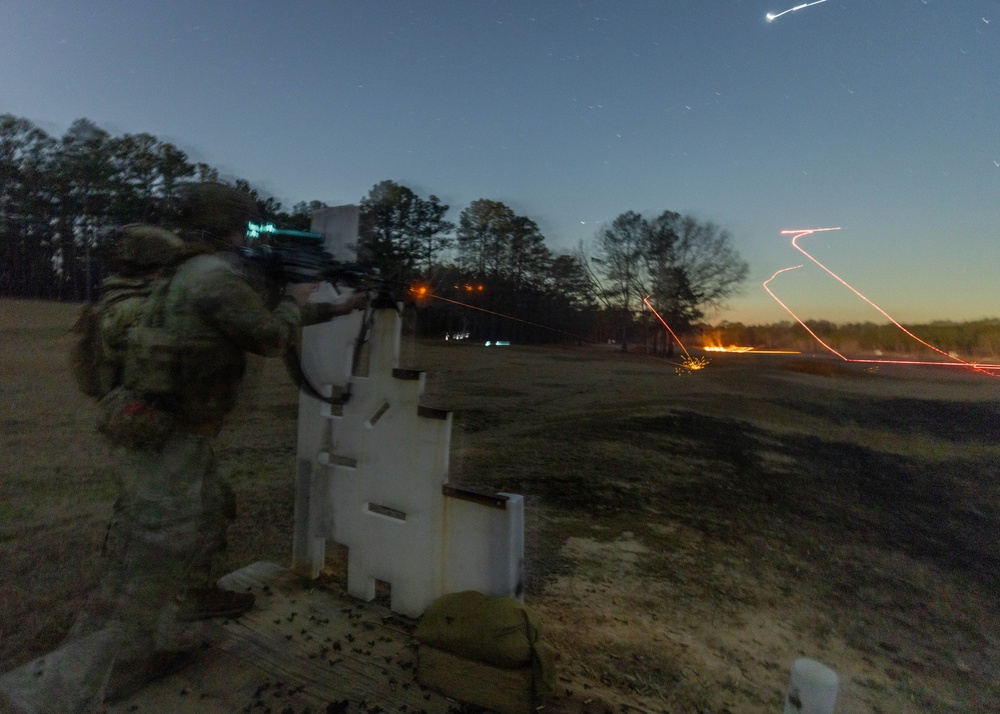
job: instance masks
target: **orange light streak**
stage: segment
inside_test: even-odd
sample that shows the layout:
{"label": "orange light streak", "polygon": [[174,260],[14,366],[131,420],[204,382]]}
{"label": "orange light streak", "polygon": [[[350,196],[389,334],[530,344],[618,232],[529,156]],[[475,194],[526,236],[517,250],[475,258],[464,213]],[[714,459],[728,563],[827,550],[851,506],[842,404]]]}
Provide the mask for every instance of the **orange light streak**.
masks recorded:
{"label": "orange light streak", "polygon": [[649,302],[647,296],[642,300],[646,305],[660,321],[684,352],[685,356],[681,363],[672,363],[679,367],[692,371],[700,370],[706,367],[710,362],[704,357],[693,358],[683,344],[667,323]]}
{"label": "orange light streak", "polygon": [[727,346],[723,345],[717,337],[713,337],[702,344],[699,349],[705,352],[711,352],[734,353],[743,354],[747,353],[762,354],[801,354],[797,351],[781,350],[763,350],[750,346],[731,344]]}
{"label": "orange light streak", "polygon": [[[925,361],[893,360],[857,359],[851,359],[847,361],[858,363],[888,364],[911,365],[917,365],[945,367],[971,368],[978,371],[1000,370],[1000,365],[990,364],[973,363],[961,361],[955,362]],[[989,376],[998,376],[990,374]]]}
{"label": "orange light streak", "polygon": [[763,284],[764,288],[778,304],[782,307],[822,346],[845,361],[850,361],[849,359],[827,344],[817,335],[782,301],[773,293],[769,287],[769,283],[775,279],[779,274],[804,267],[801,265],[781,269],[777,271],[767,280]]}
{"label": "orange light streak", "polygon": [[715,352],[745,354],[801,354],[801,351],[783,350],[760,350],[747,346],[731,346],[727,347],[715,346],[704,346],[699,349],[708,352]]}
{"label": "orange light streak", "polygon": [[800,232],[792,238],[792,245],[814,263],[874,308],[894,325],[914,340],[949,359],[968,364],[918,337],[908,330],[877,305],[841,278],[798,245],[797,241],[805,235],[809,235],[812,231],[807,232]]}
{"label": "orange light streak", "polygon": [[440,296],[428,291],[421,296],[428,297],[471,309],[498,316],[507,319],[519,322],[569,336],[587,342],[593,341],[588,338],[544,325],[539,323],[529,321],[501,313]]}
{"label": "orange light streak", "polygon": [[798,240],[803,237],[818,232],[840,230],[840,227],[780,231],[784,234],[793,235],[791,242],[793,247],[832,277],[874,308],[905,334],[917,342],[944,356],[954,362],[853,359],[844,356],[822,340],[783,302],[772,292],[768,285],[778,274],[803,267],[802,265],[795,266],[779,270],[763,283],[764,288],[778,304],[782,307],[822,346],[845,361],[859,363],[944,366],[963,366],[993,376],[988,370],[1000,369],[998,365],[983,365],[969,362],[956,357],[925,341],[908,330],[880,307],[824,265],[799,245]]}
{"label": "orange light streak", "polygon": [[642,300],[646,305],[660,321],[662,323],[669,333],[678,344],[684,352],[688,359],[691,359],[690,355],[680,340],[667,323],[654,308],[653,308],[648,299],[649,296],[645,296]]}
{"label": "orange light streak", "polygon": [[801,354],[801,351],[785,350],[753,350],[753,354]]}

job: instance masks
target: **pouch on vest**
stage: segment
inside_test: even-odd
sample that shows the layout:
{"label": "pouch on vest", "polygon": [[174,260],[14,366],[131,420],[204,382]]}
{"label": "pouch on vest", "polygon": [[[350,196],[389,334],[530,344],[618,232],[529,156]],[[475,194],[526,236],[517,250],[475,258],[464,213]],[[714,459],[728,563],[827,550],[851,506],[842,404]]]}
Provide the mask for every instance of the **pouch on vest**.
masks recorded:
{"label": "pouch on vest", "polygon": [[132,448],[147,449],[159,449],[177,425],[173,416],[144,401],[143,395],[124,387],[118,387],[99,401],[98,431],[102,433],[114,443]]}
{"label": "pouch on vest", "polygon": [[174,393],[178,386],[178,376],[180,369],[180,345],[177,335],[163,327],[165,303],[171,280],[166,280],[151,294],[143,319],[130,330],[123,380],[125,386],[136,392],[153,395]]}
{"label": "pouch on vest", "polygon": [[179,347],[177,337],[167,329],[145,325],[137,325],[130,333],[124,379],[124,384],[131,389],[145,394],[167,394],[176,390],[179,358]]}
{"label": "pouch on vest", "polygon": [[138,296],[137,290],[133,290],[114,297],[103,297],[98,305],[88,304],[83,307],[79,317],[71,330],[79,336],[70,353],[70,365],[73,376],[78,388],[86,395],[100,399],[122,384],[122,366],[119,360],[108,354],[103,343],[101,323],[105,310],[121,301]]}

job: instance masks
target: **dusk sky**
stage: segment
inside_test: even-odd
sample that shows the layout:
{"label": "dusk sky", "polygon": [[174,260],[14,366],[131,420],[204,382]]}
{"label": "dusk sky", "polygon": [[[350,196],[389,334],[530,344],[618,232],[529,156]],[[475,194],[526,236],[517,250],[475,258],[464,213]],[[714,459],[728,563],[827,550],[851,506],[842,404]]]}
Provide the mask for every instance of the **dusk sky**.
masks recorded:
{"label": "dusk sky", "polygon": [[[0,112],[25,117],[58,137],[75,118],[86,117],[113,134],[149,132],[290,206],[301,199],[356,204],[378,180],[391,179],[451,205],[451,221],[475,198],[497,199],[538,222],[552,251],[570,250],[623,211],[691,213],[727,228],[751,270],[744,294],[708,319],[767,323],[791,318],[760,287],[775,271],[805,262],[782,229],[842,226],[801,241],[815,256],[900,321],[1000,317],[1000,4],[995,0],[822,0],[767,21],[802,2],[774,0],[542,0],[172,1],[167,2],[0,0]],[[776,278],[771,288],[803,318],[884,322],[884,318],[813,265]]]}

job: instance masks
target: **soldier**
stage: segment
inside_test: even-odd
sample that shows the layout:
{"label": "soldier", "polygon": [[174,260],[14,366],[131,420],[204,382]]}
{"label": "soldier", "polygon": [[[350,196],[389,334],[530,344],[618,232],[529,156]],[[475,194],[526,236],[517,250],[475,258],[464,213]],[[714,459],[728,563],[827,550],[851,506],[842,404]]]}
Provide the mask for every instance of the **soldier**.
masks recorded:
{"label": "soldier", "polygon": [[340,305],[307,302],[316,285],[288,285],[275,306],[269,306],[240,273],[236,248],[242,243],[248,220],[254,217],[256,205],[248,195],[225,185],[207,183],[190,185],[181,201],[180,223],[189,248],[181,251],[184,260],[159,281],[146,298],[138,321],[123,299],[119,310],[100,321],[101,339],[110,354],[122,354],[123,335],[127,335],[122,384],[101,399],[101,431],[112,441],[123,482],[108,541],[111,566],[85,616],[80,618],[71,633],[75,638],[97,629],[114,630],[114,655],[104,699],[113,700],[178,667],[201,642],[196,621],[214,617],[237,617],[253,607],[253,594],[221,590],[215,583],[214,561],[225,551],[227,527],[236,515],[232,490],[218,472],[212,443],[234,405],[246,365],[246,352],[278,357],[303,325],[325,321],[363,306],[368,296],[358,295]]}
{"label": "soldier", "polygon": [[[74,330],[82,335],[70,359],[78,385],[88,395],[103,399],[122,385],[130,331],[140,320],[151,293],[160,281],[182,261],[196,252],[174,233],[156,226],[133,224],[114,232],[108,239],[111,247],[108,263],[110,275],[101,282],[101,300],[96,307],[86,306]],[[92,629],[96,612],[91,608],[86,608],[79,615],[67,639],[71,640]],[[104,546],[106,555],[113,534],[119,534],[123,497],[119,496],[113,507],[113,513]],[[119,478],[118,493],[124,493],[125,483]],[[92,604],[100,603],[101,598],[91,597]],[[112,447],[118,447],[117,440],[111,439]],[[104,587],[111,581],[105,577]]]}

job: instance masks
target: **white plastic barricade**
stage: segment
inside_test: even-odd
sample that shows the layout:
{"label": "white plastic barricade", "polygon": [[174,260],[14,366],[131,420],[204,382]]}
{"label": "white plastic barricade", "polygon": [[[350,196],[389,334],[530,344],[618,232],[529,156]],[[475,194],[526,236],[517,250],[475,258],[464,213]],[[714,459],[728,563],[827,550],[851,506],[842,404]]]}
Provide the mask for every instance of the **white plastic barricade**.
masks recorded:
{"label": "white plastic barricade", "polygon": [[399,368],[400,317],[396,305],[384,304],[368,314],[371,323],[364,329],[362,312],[302,330],[303,371],[322,396],[350,394],[342,405],[330,405],[304,391],[300,394],[293,564],[316,578],[325,564],[327,542],[332,541],[347,546],[349,593],[368,601],[375,596],[377,580],[391,586],[390,609],[415,618],[442,594],[470,589],[501,596],[522,597],[524,498],[514,494],[496,494],[447,485],[452,414],[419,404],[425,382],[425,373]]}

